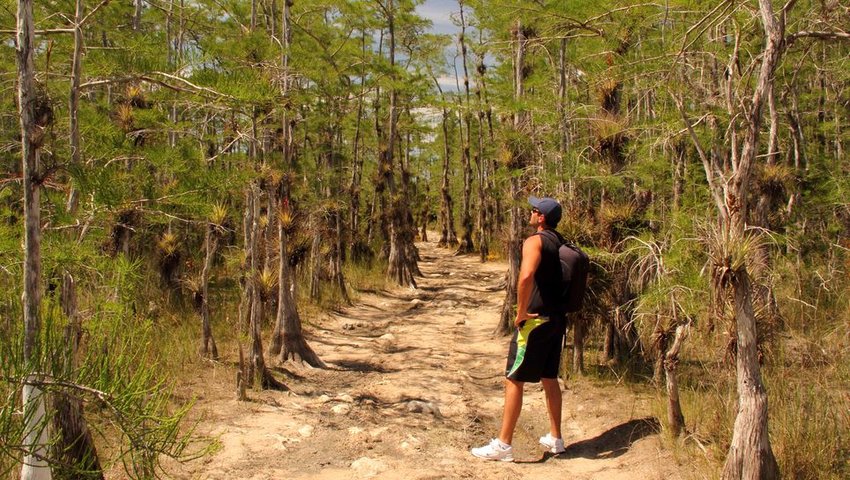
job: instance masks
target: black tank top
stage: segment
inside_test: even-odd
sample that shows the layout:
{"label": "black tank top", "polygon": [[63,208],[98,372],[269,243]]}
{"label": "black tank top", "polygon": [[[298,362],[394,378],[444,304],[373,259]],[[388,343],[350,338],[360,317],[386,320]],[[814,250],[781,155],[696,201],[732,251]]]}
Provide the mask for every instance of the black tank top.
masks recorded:
{"label": "black tank top", "polygon": [[562,278],[560,261],[558,251],[564,240],[556,231],[548,229],[534,234],[541,237],[542,245],[541,260],[534,276],[534,284],[528,309],[529,313],[535,313],[555,319],[565,317],[557,298],[559,294],[558,290]]}

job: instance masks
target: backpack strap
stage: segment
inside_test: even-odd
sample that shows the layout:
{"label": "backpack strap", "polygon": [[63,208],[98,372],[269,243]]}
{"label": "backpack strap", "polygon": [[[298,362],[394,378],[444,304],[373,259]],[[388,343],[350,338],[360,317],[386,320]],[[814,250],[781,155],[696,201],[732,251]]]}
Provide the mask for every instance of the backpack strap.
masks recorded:
{"label": "backpack strap", "polygon": [[[534,234],[539,235],[543,238],[546,238],[555,243],[556,249],[567,242],[562,237],[557,231],[550,229],[545,229]],[[550,235],[543,235],[548,232]]]}

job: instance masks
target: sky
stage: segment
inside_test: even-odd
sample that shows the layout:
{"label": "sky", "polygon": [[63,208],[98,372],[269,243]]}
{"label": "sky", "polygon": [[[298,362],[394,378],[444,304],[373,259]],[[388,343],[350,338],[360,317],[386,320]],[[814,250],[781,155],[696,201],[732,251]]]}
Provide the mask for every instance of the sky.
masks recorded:
{"label": "sky", "polygon": [[456,0],[427,0],[417,8],[417,12],[422,16],[429,19],[433,22],[432,32],[435,33],[456,35],[460,29],[452,23],[450,16],[452,13],[456,14],[460,11]]}
{"label": "sky", "polygon": [[[453,23],[451,19],[451,14],[457,16],[460,11],[457,0],[425,0],[423,4],[419,5],[416,10],[423,17],[431,20],[433,24],[431,30],[432,33],[444,34],[449,34],[453,36],[453,40],[451,44],[447,49],[446,54],[447,63],[450,64],[457,54],[457,38],[460,28]],[[437,79],[444,91],[457,91],[457,83],[452,71],[449,76],[442,76]],[[457,55],[456,64],[459,72],[462,72],[461,58]]]}

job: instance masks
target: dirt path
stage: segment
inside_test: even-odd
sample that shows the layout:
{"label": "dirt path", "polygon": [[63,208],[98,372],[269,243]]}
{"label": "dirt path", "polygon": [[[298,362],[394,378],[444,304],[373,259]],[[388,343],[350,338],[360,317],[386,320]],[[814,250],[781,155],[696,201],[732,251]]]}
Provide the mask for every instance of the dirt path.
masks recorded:
{"label": "dirt path", "polygon": [[559,478],[598,479],[680,479],[684,470],[661,448],[655,420],[650,419],[649,401],[616,386],[602,390],[585,381],[568,381],[564,394],[564,434],[568,452],[558,456],[544,454],[536,439],[546,433],[547,423],[541,389],[529,384],[514,443],[516,463],[484,462],[469,455],[468,448],[486,443],[499,427],[502,402],[502,385],[507,339],[491,336],[504,293],[499,287],[507,266],[500,263],[480,264],[475,256],[455,257],[431,243],[422,243],[419,288],[362,294],[356,304],[307,328],[311,345],[332,368],[323,371],[287,363],[289,392],[249,392],[250,402],[234,401],[234,370],[220,365],[197,379],[191,388],[201,395],[195,409],[204,417],[198,431],[218,438],[221,448],[211,457],[182,467],[177,475],[183,478],[226,479],[259,479],[274,478],[333,479],[388,478],[411,479],[469,478],[474,479]]}

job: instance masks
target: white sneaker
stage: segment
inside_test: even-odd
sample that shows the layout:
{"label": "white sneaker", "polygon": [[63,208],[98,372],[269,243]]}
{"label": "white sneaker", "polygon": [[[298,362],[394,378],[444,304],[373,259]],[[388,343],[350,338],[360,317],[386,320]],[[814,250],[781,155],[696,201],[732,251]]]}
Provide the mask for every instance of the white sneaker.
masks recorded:
{"label": "white sneaker", "polygon": [[507,462],[513,462],[512,446],[506,445],[497,438],[491,440],[490,444],[480,447],[471,449],[471,453],[476,457],[488,460],[495,460]]}
{"label": "white sneaker", "polygon": [[554,454],[560,454],[565,452],[564,442],[562,438],[554,438],[549,432],[546,435],[540,438],[539,443],[548,449],[548,451]]}

